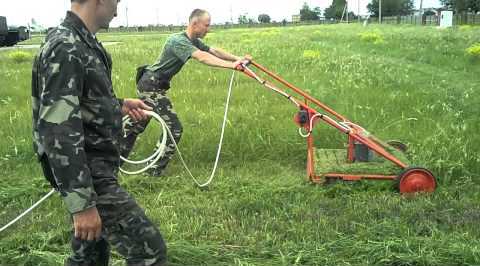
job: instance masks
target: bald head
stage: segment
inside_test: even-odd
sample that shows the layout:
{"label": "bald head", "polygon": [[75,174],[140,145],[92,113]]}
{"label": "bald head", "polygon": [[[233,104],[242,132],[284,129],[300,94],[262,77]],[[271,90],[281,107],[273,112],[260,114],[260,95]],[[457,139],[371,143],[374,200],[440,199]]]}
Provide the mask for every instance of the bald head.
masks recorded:
{"label": "bald head", "polygon": [[194,9],[191,14],[189,18],[189,23],[191,23],[199,20],[200,19],[207,17],[210,17],[210,15],[206,10],[198,9]]}
{"label": "bald head", "polygon": [[208,32],[210,27],[210,22],[211,20],[210,15],[207,11],[200,9],[197,9],[193,10],[189,18],[189,23],[187,29],[187,33],[189,37],[196,38],[204,38]]}

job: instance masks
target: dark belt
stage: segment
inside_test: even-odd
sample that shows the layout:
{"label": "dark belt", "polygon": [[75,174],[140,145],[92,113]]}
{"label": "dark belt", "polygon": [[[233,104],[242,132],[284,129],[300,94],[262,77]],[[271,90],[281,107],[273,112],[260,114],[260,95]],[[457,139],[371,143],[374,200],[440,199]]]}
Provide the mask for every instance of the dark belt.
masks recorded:
{"label": "dark belt", "polygon": [[137,68],[137,76],[136,74],[137,87],[140,92],[146,92],[165,91],[170,88],[170,83],[169,78],[159,71],[154,72],[145,68],[148,66],[142,66]]}

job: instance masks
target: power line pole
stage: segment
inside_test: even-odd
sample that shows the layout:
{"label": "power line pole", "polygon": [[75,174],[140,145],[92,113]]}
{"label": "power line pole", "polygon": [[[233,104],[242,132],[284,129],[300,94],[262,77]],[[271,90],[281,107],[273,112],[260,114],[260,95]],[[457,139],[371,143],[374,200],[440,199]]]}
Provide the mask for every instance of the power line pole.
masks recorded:
{"label": "power line pole", "polygon": [[420,9],[419,7],[420,16],[424,15],[423,14],[423,0],[421,0],[420,3]]}
{"label": "power line pole", "polygon": [[128,12],[128,5],[126,8],[126,27],[128,28],[129,27]]}
{"label": "power line pole", "polygon": [[379,0],[379,24],[383,23],[382,22],[382,0]]}
{"label": "power line pole", "polygon": [[357,5],[357,15],[358,21],[360,24],[360,0],[358,0]]}
{"label": "power line pole", "polygon": [[346,21],[348,25],[349,22],[349,16],[348,11],[349,13],[348,4],[348,0],[346,0],[345,6],[346,4],[345,8],[346,12]]}

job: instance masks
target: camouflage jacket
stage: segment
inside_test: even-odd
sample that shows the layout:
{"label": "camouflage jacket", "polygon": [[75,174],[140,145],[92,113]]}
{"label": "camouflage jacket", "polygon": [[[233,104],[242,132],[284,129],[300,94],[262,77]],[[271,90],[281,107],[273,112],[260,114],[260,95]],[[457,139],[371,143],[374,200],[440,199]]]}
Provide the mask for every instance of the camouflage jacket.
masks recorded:
{"label": "camouflage jacket", "polygon": [[112,60],[103,47],[89,31],[79,17],[68,11],[66,18],[62,24],[48,33],[45,41],[35,59],[32,71],[33,138],[34,149],[40,159],[46,157],[56,184],[70,213],[79,212],[96,205],[96,194],[92,184],[92,178],[111,177],[118,173],[119,157],[118,141],[122,130],[121,101],[117,99],[112,87],[111,74]]}

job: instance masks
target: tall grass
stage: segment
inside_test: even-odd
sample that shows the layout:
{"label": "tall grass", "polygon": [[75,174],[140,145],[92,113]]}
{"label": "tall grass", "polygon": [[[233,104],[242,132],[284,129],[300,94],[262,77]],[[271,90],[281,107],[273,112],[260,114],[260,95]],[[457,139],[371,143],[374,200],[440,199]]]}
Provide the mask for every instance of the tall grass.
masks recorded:
{"label": "tall grass", "polygon": [[[292,27],[269,29],[240,29],[214,32],[207,36],[207,43],[240,54],[249,53],[259,62],[383,139],[399,139],[409,144],[411,162],[431,169],[439,180],[439,189],[432,195],[410,199],[399,196],[388,182],[341,183],[325,186],[311,185],[305,181],[305,144],[291,120],[296,111],[287,101],[241,75],[237,75],[218,176],[208,190],[195,189],[176,158],[164,177],[155,179],[147,176],[121,176],[122,183],[135,197],[160,228],[168,244],[171,265],[480,265],[480,235],[477,228],[480,215],[478,183],[480,170],[479,99],[480,72],[477,61],[471,59],[464,51],[480,41],[480,30],[438,30],[431,27],[331,25]],[[30,62],[14,63],[7,52],[0,51],[0,120],[0,177],[0,224],[4,224],[49,190],[31,150]],[[197,175],[206,177],[214,160],[230,71],[209,68],[191,61],[173,81],[170,96],[185,128],[180,148]],[[55,196],[14,227],[0,235],[0,265],[59,265],[67,255],[70,223],[61,200]],[[111,52],[114,64],[113,81],[117,95],[124,97],[135,97],[134,72],[137,65],[154,62],[160,52],[167,34],[99,34],[100,40],[121,42],[106,48]],[[346,137],[323,125],[318,126],[316,146],[326,148],[341,148]],[[155,139],[155,127],[139,141],[138,154],[148,154]],[[361,40],[372,32],[382,37],[382,42]],[[113,265],[121,265],[118,255],[114,255]]]}

